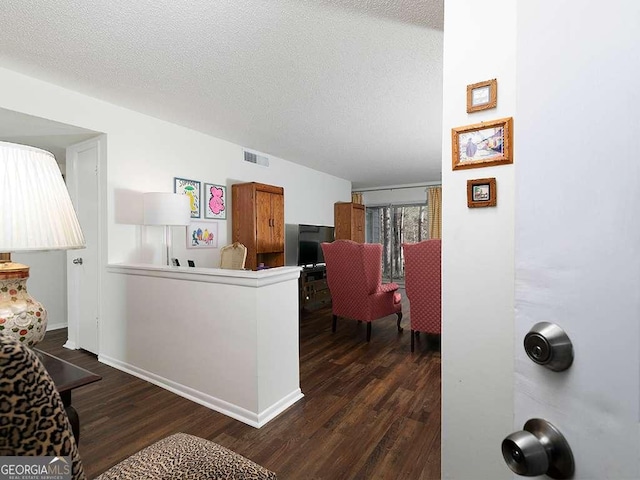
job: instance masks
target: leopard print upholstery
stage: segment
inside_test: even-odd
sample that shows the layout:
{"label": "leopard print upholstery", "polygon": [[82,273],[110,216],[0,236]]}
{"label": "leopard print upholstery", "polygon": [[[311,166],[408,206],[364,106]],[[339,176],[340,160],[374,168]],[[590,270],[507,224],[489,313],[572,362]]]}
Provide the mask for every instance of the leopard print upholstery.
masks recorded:
{"label": "leopard print upholstery", "polygon": [[73,480],[85,480],[85,476],[71,428],[61,399],[52,380],[34,352],[11,336],[0,334],[0,456],[70,456],[73,463],[72,476]]}
{"label": "leopard print upholstery", "polygon": [[197,437],[183,433],[177,433],[159,441],[131,456],[96,478],[98,480],[163,479],[179,479],[183,480],[202,479],[239,480],[277,479],[276,474],[244,457],[213,442]]}

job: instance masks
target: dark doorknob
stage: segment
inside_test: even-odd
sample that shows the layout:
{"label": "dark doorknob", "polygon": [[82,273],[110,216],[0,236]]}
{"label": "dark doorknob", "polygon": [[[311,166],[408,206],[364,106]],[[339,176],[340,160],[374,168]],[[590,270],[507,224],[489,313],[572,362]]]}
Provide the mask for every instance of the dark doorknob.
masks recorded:
{"label": "dark doorknob", "polygon": [[550,423],[541,419],[530,419],[525,423],[523,431],[515,432],[504,439],[502,443],[502,453],[506,463],[513,472],[523,476],[537,476],[545,474],[552,478],[559,479],[568,479],[572,477],[575,469],[572,452],[564,436]]}

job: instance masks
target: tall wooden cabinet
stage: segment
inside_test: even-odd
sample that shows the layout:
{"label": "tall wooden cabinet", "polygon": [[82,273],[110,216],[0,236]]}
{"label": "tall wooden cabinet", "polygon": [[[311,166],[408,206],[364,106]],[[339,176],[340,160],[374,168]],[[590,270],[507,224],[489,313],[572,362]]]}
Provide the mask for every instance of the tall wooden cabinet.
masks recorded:
{"label": "tall wooden cabinet", "polygon": [[252,182],[232,185],[232,239],[243,244],[247,247],[246,269],[256,270],[261,262],[268,267],[284,266],[285,259],[284,250],[285,227],[284,220],[284,189],[281,187]]}
{"label": "tall wooden cabinet", "polygon": [[361,204],[341,202],[337,202],[334,206],[335,239],[347,239],[361,243],[365,243],[365,206]]}

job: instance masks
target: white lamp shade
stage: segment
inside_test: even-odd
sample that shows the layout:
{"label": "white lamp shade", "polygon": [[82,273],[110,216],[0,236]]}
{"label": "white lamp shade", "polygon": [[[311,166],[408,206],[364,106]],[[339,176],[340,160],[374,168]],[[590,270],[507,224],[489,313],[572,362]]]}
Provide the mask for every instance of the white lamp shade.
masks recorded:
{"label": "white lamp shade", "polygon": [[162,192],[151,192],[144,194],[144,225],[153,225],[176,226],[190,225],[191,220],[191,211],[190,200],[188,196],[179,194]]}
{"label": "white lamp shade", "polygon": [[0,141],[0,252],[15,252],[39,250],[59,250],[85,247],[85,241],[75,212],[60,170],[52,154],[37,148]]}

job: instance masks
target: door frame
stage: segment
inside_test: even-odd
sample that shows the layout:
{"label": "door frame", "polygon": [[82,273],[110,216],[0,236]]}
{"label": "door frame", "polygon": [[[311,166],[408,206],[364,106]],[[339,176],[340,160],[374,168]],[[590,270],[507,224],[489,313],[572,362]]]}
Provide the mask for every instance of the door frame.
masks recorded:
{"label": "door frame", "polygon": [[[98,324],[97,332],[98,338],[98,356],[101,352],[102,324],[102,297],[101,293],[103,282],[103,275],[106,265],[106,240],[107,224],[106,205],[107,149],[106,134],[102,134],[88,140],[67,147],[66,169],[67,187],[73,204],[76,211],[78,203],[82,201],[78,193],[78,180],[76,172],[77,152],[68,155],[68,149],[72,147],[79,149],[85,146],[96,146],[98,151],[97,166],[97,212],[95,212],[98,217],[97,228],[98,228],[96,249],[98,262],[96,291],[97,305],[96,311]],[[72,259],[77,255],[77,251],[67,251],[67,297],[68,319],[68,337],[63,347],[74,350],[82,348],[78,343],[79,335],[79,311],[78,270],[73,267]]]}

